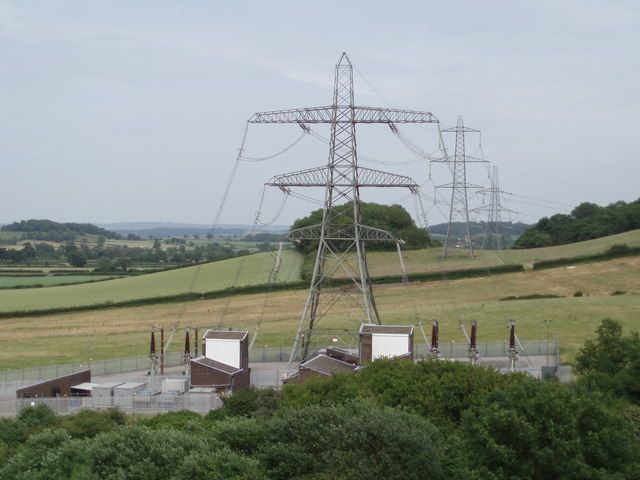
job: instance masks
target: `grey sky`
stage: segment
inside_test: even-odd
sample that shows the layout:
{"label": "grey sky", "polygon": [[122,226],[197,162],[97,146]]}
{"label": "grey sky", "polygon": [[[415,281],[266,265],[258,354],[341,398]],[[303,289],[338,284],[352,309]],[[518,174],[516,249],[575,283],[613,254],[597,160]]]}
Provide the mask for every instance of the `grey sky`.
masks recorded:
{"label": "grey sky", "polygon": [[[583,201],[602,203],[639,198],[640,3],[609,1],[306,2],[104,1],[30,1],[0,2],[0,222],[26,218],[103,222],[149,220],[212,223],[239,145],[245,120],[255,111],[330,103],[334,64],[343,50],[376,89],[392,106],[430,110],[448,127],[462,114],[467,125],[482,130],[485,157],[499,166],[504,190],[535,199],[512,198],[507,206],[522,213],[513,217],[529,222]],[[251,223],[258,204],[262,183],[274,174],[326,163],[326,146],[308,137],[287,154],[260,165],[242,164],[221,221],[225,223]],[[394,162],[417,159],[384,128],[368,132],[362,126],[361,153]],[[251,127],[246,154],[259,156],[279,150],[299,135],[298,126]],[[356,74],[356,103],[384,106],[384,101]],[[430,152],[437,144],[434,128],[408,128],[404,132]],[[428,179],[425,164],[403,166],[366,165],[412,176],[421,183]],[[314,206],[291,198],[277,223],[287,223]],[[364,199],[410,203],[401,191],[384,195],[368,194]],[[264,220],[278,210],[279,194],[271,191],[264,203]],[[430,224],[443,221],[442,213],[426,199]],[[433,171],[433,183],[447,182],[446,168]],[[485,182],[486,174],[479,170],[472,175],[477,183]],[[434,195],[431,183],[426,181],[425,194]]]}

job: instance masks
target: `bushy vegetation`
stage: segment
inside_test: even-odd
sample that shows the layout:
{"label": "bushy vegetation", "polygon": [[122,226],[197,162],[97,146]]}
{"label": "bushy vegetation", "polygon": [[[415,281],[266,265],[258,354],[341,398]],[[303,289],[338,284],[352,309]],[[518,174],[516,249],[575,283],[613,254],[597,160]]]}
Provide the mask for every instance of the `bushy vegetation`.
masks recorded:
{"label": "bushy vegetation", "polygon": [[61,223],[44,219],[41,220],[32,219],[18,221],[1,227],[0,231],[11,231],[24,232],[24,238],[34,240],[43,240],[63,242],[75,240],[76,236],[91,235],[101,235],[107,238],[120,238],[118,234],[88,223],[83,224],[77,223]]}
{"label": "bushy vegetation", "polygon": [[[144,247],[132,247],[125,245],[111,245],[105,246],[105,237],[99,236],[95,245],[90,245],[84,236],[78,244],[71,240],[67,241],[62,245],[56,246],[46,243],[34,243],[26,242],[21,249],[10,249],[0,248],[0,261],[15,264],[37,260],[50,261],[66,261],[70,265],[77,268],[86,267],[89,261],[95,261],[95,272],[103,273],[128,271],[130,267],[136,263],[184,264],[218,260],[239,256],[241,252],[235,252],[229,247],[213,242],[188,248],[183,244],[163,248],[160,241],[156,239],[152,248]],[[271,248],[261,247],[260,250],[268,250]]]}
{"label": "bushy vegetation", "polygon": [[[423,248],[435,245],[434,244],[427,231],[421,228],[417,227],[410,214],[400,205],[385,205],[374,203],[361,202],[361,224],[388,231],[405,242],[405,247],[412,248]],[[353,204],[349,202],[344,204],[334,207],[334,224],[339,225],[350,225],[353,221]],[[319,209],[312,212],[309,216],[296,220],[290,229],[296,229],[322,224],[323,209]],[[395,245],[384,242],[377,243],[373,242],[367,242],[367,247],[375,249],[386,248],[395,248]],[[310,251],[317,247],[317,242],[304,241],[297,245],[302,251]]]}
{"label": "bushy vegetation", "polygon": [[[67,417],[56,417],[45,407],[27,407],[16,420],[0,420],[0,479],[237,479],[386,479],[513,479],[517,478],[568,479],[638,478],[640,471],[640,409],[626,399],[638,401],[625,386],[638,380],[637,365],[631,365],[639,343],[638,336],[624,337],[615,322],[607,320],[602,324],[596,339],[584,345],[584,358],[579,360],[582,377],[576,386],[539,381],[524,374],[503,374],[491,369],[454,362],[377,360],[358,374],[343,374],[285,387],[283,391],[247,389],[224,399],[224,407],[203,417],[190,412],[164,414],[149,418],[127,418],[117,411],[83,412]],[[591,375],[596,371],[617,379],[613,390],[604,378]]]}
{"label": "bushy vegetation", "polygon": [[579,205],[569,214],[558,214],[540,219],[535,226],[525,231],[515,242],[513,248],[517,249],[542,247],[556,245],[562,245],[607,236],[640,228],[640,199],[629,203],[621,201],[609,205],[605,207],[601,207],[593,203],[586,202]]}
{"label": "bushy vegetation", "polygon": [[636,331],[627,336],[623,335],[622,326],[617,322],[611,319],[605,319],[598,328],[596,339],[587,340],[580,350],[576,357],[576,372],[580,374],[580,383],[592,389],[611,393],[624,398],[640,405],[640,336]]}

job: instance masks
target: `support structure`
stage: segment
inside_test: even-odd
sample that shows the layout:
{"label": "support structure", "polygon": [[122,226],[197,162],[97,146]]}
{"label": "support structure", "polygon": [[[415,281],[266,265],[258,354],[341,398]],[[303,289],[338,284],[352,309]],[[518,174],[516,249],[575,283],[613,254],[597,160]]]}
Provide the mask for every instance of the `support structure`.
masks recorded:
{"label": "support structure", "polygon": [[439,358],[439,324],[438,320],[434,320],[432,325],[431,342],[431,353],[434,358]]}
{"label": "support structure", "polygon": [[474,319],[471,322],[471,333],[469,337],[466,330],[463,324],[461,323],[460,327],[469,345],[468,350],[468,356],[470,364],[474,365],[478,363],[479,358],[479,354],[477,346],[477,323]]}
{"label": "support structure", "polygon": [[500,189],[499,180],[498,167],[493,165],[491,176],[491,184],[490,188],[481,190],[479,193],[489,197],[489,201],[488,205],[483,205],[472,210],[475,212],[487,212],[487,223],[482,242],[481,249],[489,249],[494,248],[498,250],[504,249],[502,215],[503,210],[514,213],[501,205],[501,196],[504,192]]}
{"label": "support structure", "polygon": [[[448,154],[445,143],[441,141],[444,158],[430,161],[433,163],[445,163],[450,165],[453,177],[451,183],[443,184],[436,187],[442,189],[451,189],[451,196],[450,211],[447,232],[443,252],[442,259],[446,258],[447,254],[455,235],[461,235],[463,247],[468,249],[470,257],[474,257],[473,241],[470,230],[469,221],[469,189],[481,189],[482,187],[468,183],[467,174],[467,163],[489,163],[485,160],[466,154],[465,133],[479,133],[479,130],[469,128],[464,126],[463,118],[459,116],[456,127],[441,130],[447,133],[455,133],[455,144],[453,158]],[[455,231],[454,226],[458,222],[462,222],[462,230]]]}
{"label": "support structure", "polygon": [[516,348],[516,340],[515,325],[515,321],[511,320],[509,323],[509,352],[508,350],[509,367],[510,371],[515,371],[517,366],[518,356],[518,352]]}
{"label": "support structure", "polygon": [[[303,361],[329,341],[318,327],[320,321],[337,302],[356,308],[361,323],[380,323],[367,267],[365,245],[366,241],[400,241],[388,232],[363,225],[360,208],[360,189],[366,187],[386,188],[393,187],[407,188],[417,192],[418,184],[411,178],[357,166],[356,124],[435,123],[439,122],[430,112],[356,106],[354,102],[353,66],[344,52],[335,68],[333,100],[332,105],[326,106],[255,113],[248,123],[288,124],[328,124],[331,130],[328,163],[324,166],[275,176],[266,184],[283,189],[318,187],[324,189],[322,223],[291,231],[290,238],[294,241],[318,241],[318,247],[310,286],[291,354],[290,361]],[[352,288],[329,289],[332,280],[337,274],[345,275],[354,283]]]}

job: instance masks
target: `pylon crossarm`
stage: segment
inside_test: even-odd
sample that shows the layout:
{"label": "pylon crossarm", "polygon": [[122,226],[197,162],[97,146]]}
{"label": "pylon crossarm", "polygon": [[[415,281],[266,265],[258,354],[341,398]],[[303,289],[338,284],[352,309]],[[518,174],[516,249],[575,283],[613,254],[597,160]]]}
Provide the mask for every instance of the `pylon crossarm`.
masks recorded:
{"label": "pylon crossarm", "polygon": [[333,116],[333,106],[322,106],[315,107],[281,110],[262,112],[255,113],[248,121],[250,123],[276,123],[280,124],[285,123],[331,123]]}
{"label": "pylon crossarm", "polygon": [[389,108],[370,107],[354,106],[354,114],[356,123],[439,123],[439,121],[431,112],[412,110],[395,109]]}
{"label": "pylon crossarm", "polygon": [[[290,123],[305,124],[328,123],[366,123],[370,124],[377,123],[381,124],[398,123],[440,123],[431,112],[412,110],[408,110],[372,107],[366,107],[342,105],[335,106],[323,106],[261,112],[255,113],[247,122],[252,123],[260,123],[264,124],[273,123],[279,124]],[[339,115],[334,119],[334,109],[353,109],[353,115]]]}
{"label": "pylon crossarm", "polygon": [[265,185],[270,186],[275,186],[280,188],[297,187],[326,187],[327,181],[328,167],[325,166],[278,175],[271,178]]}
{"label": "pylon crossarm", "polygon": [[[324,239],[329,241],[344,240],[353,240],[355,227],[351,224],[347,225],[335,225],[329,224],[325,226]],[[362,225],[358,225],[360,240],[367,241],[388,241],[397,242],[398,240],[394,235],[387,231]],[[291,230],[288,235],[288,238],[293,241],[312,240],[316,240],[321,238],[322,224],[309,226]]]}
{"label": "pylon crossarm", "polygon": [[[336,187],[349,187],[353,186],[364,187],[383,187],[391,188],[395,187],[408,188],[412,191],[416,191],[419,186],[413,178],[358,166],[357,171],[358,176],[356,181],[346,170],[342,175],[339,169],[335,169],[333,181],[332,185]],[[284,189],[294,187],[326,187],[329,176],[329,168],[325,166],[283,174],[272,177],[266,184],[268,186],[274,186]]]}
{"label": "pylon crossarm", "polygon": [[[453,188],[457,188],[457,184],[452,183],[448,183],[446,184],[436,185],[435,189],[436,188],[448,188],[446,189]],[[482,186],[474,184],[467,183],[466,185],[468,189],[474,190],[478,190],[483,188]]]}

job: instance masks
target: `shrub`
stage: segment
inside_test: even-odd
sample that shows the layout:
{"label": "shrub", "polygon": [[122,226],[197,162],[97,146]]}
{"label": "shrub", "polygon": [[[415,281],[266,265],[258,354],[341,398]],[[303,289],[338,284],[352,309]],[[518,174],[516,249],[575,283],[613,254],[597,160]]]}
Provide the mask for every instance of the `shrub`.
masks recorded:
{"label": "shrub", "polygon": [[312,406],[284,412],[274,417],[268,424],[267,435],[261,454],[270,479],[312,478],[316,479],[349,478],[364,480],[390,480],[437,479],[444,478],[438,432],[431,422],[417,415],[360,401],[338,406]]}
{"label": "shrub", "polygon": [[116,427],[127,423],[126,415],[116,408],[112,408],[106,411],[96,411],[84,410],[70,417],[64,419],[63,427],[69,434],[72,438],[91,438],[101,433],[113,430]]}
{"label": "shrub", "polygon": [[43,429],[57,424],[59,420],[56,414],[47,405],[41,404],[33,406],[27,406],[21,410],[17,417],[18,422],[22,424],[29,429]]}
{"label": "shrub", "polygon": [[583,297],[584,295],[582,291],[581,290],[577,290],[573,295],[575,297]]}

